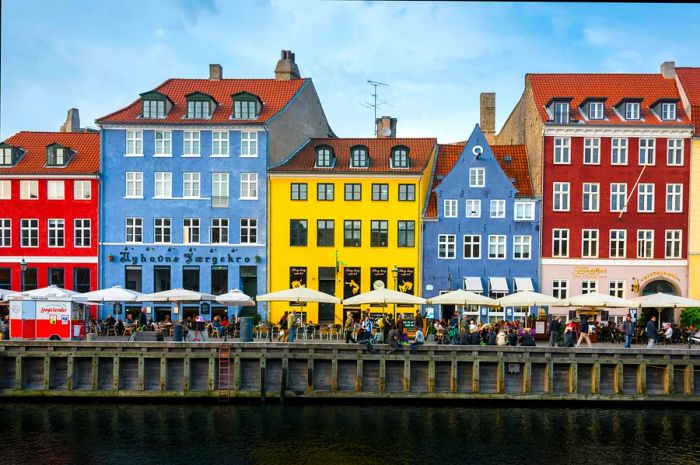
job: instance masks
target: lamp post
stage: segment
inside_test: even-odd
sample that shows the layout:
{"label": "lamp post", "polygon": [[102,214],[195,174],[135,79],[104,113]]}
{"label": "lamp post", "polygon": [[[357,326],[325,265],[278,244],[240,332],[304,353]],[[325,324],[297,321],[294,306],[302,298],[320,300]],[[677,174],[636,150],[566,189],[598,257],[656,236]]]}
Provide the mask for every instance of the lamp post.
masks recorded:
{"label": "lamp post", "polygon": [[[395,264],[391,270],[393,278],[394,278],[395,290],[398,291],[398,274],[399,270]],[[394,322],[396,319],[396,303],[394,303]]]}
{"label": "lamp post", "polygon": [[23,257],[20,263],[21,277],[21,287],[20,292],[24,292],[25,288],[25,273],[27,269],[27,263]]}

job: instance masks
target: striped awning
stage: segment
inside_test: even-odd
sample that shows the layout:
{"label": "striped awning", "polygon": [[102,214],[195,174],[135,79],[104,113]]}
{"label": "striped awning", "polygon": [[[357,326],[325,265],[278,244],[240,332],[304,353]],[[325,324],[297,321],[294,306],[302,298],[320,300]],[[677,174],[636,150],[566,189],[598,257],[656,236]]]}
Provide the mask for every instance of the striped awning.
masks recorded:
{"label": "striped awning", "polygon": [[483,289],[482,282],[480,277],[464,277],[464,290],[476,293],[483,293]]}

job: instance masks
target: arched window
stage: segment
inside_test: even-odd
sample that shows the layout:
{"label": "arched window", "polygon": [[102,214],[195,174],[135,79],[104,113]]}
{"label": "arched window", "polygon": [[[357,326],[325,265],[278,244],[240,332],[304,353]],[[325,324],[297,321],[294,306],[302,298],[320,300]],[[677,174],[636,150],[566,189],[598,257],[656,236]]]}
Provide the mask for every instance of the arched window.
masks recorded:
{"label": "arched window", "polygon": [[408,148],[401,146],[399,147],[394,147],[392,150],[392,168],[409,168]]}
{"label": "arched window", "polygon": [[331,148],[327,146],[321,146],[316,148],[316,167],[332,167],[333,163],[333,152]]}
{"label": "arched window", "polygon": [[358,146],[351,149],[351,159],[350,166],[356,168],[364,168],[369,166],[368,148],[362,146]]}

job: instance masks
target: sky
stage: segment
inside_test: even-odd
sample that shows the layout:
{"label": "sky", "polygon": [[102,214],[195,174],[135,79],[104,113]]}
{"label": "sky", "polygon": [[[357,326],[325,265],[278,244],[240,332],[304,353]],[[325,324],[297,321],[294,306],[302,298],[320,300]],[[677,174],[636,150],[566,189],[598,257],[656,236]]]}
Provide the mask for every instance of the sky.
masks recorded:
{"label": "sky", "polygon": [[657,72],[662,61],[675,61],[678,66],[700,66],[697,53],[700,41],[690,18],[700,18],[700,4],[616,4],[306,1],[286,0],[3,0],[0,37],[0,136],[2,140],[21,130],[58,130],[71,106],[79,109],[82,126],[96,127],[94,120],[123,107],[171,77],[207,78],[209,63],[222,64],[224,77],[271,78],[281,49],[292,50],[303,77],[312,77],[332,130],[340,137],[371,137],[374,133],[374,110],[366,107],[373,91],[368,79],[388,84],[379,88],[379,115],[398,117],[398,137],[437,137],[440,142],[465,140],[479,119],[479,92],[496,92],[497,128],[501,127],[523,91],[526,72]]}

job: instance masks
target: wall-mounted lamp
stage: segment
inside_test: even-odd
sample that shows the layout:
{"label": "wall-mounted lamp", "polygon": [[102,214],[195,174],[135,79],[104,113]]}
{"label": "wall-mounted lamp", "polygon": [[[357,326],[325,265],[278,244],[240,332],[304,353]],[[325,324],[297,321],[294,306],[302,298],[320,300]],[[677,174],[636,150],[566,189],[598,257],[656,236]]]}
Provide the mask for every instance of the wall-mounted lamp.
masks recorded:
{"label": "wall-mounted lamp", "polygon": [[632,279],[631,286],[631,292],[634,293],[638,293],[639,291],[639,281],[637,278],[633,277]]}

